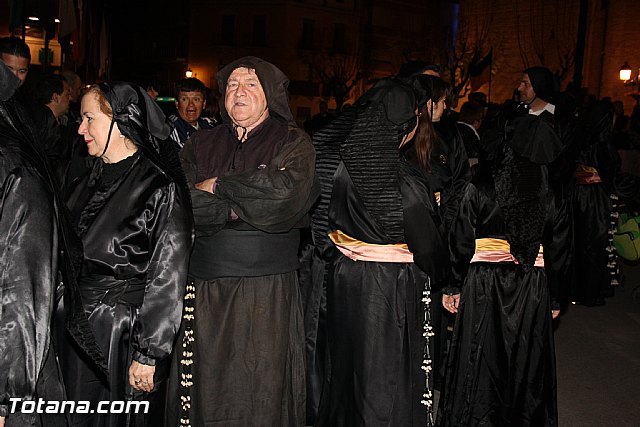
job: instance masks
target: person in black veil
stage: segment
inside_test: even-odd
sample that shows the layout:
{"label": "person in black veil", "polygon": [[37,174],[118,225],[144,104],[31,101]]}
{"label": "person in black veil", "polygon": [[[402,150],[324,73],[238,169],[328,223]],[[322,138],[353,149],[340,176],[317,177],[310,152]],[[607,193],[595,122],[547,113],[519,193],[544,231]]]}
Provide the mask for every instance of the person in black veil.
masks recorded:
{"label": "person in black veil", "polygon": [[[408,83],[392,78],[382,80],[362,97],[347,117],[338,118],[314,139],[318,154],[317,169],[323,192],[313,219],[314,244],[321,259],[316,259],[311,267],[317,283],[325,276],[318,266],[326,268],[327,328],[330,360],[316,422],[316,426],[381,426],[432,425],[432,385],[429,339],[432,335],[429,312],[431,283],[439,283],[447,273],[448,259],[433,195],[423,172],[427,166],[434,133],[424,107],[430,94],[414,80]],[[413,154],[406,156],[399,150],[417,134]]]}
{"label": "person in black veil", "polygon": [[37,131],[26,108],[14,94],[21,82],[4,63],[0,61],[0,184],[3,193],[0,199],[0,252],[2,256],[2,279],[0,283],[0,416],[0,426],[67,426],[65,414],[39,413],[32,408],[27,410],[26,404],[35,404],[37,400],[60,401],[64,399],[64,391],[52,342],[51,322],[58,280],[66,277],[66,265],[71,262],[70,255],[78,252],[79,247],[65,240],[70,231],[57,191],[57,186],[39,144]]}
{"label": "person in black veil", "polygon": [[[160,109],[141,88],[128,83],[114,82],[92,86],[82,99],[82,122],[78,131],[84,138],[89,154],[96,158],[91,174],[75,179],[67,198],[72,222],[84,245],[84,260],[77,279],[83,304],[100,351],[98,355],[87,350],[82,343],[71,342],[68,335],[60,330],[56,344],[69,400],[90,401],[94,406],[98,401],[149,400],[150,414],[73,414],[71,424],[89,426],[160,425],[161,420],[154,418],[162,413],[162,390],[169,359],[180,324],[189,255],[191,250],[193,233],[190,199],[185,179],[169,136],[171,129]],[[59,319],[63,318],[68,307],[62,304],[58,307]],[[106,360],[106,366],[96,362]]]}
{"label": "person in black veil", "polygon": [[572,193],[575,252],[575,279],[571,287],[570,297],[572,301],[588,306],[603,305],[611,287],[612,281],[617,281],[616,271],[611,271],[611,266],[615,266],[614,255],[609,247],[609,233],[613,200],[609,197],[616,192],[615,184],[617,160],[611,148],[614,109],[610,102],[600,101],[589,111],[584,124],[584,134],[574,174],[575,184]]}
{"label": "person in black veil", "polygon": [[452,226],[450,242],[453,284],[443,295],[443,306],[452,313],[457,313],[448,361],[444,388],[440,401],[438,424],[444,426],[490,425],[495,426],[526,426],[557,425],[555,361],[552,321],[559,313],[557,271],[563,267],[559,262],[569,242],[557,238],[557,228],[562,222],[555,207],[553,191],[549,187],[547,165],[556,158],[562,147],[554,128],[547,122],[534,115],[525,115],[510,121],[505,128],[503,144],[499,145],[467,186],[457,215]]}

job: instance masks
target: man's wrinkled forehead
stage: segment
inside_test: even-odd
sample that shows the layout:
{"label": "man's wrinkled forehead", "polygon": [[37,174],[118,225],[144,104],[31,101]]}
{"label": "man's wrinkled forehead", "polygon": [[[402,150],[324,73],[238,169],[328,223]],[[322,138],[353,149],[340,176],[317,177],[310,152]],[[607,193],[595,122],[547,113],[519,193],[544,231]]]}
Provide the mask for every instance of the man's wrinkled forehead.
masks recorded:
{"label": "man's wrinkled forehead", "polygon": [[228,77],[227,82],[240,80],[247,81],[255,81],[260,83],[260,80],[255,69],[249,67],[241,66],[234,69]]}

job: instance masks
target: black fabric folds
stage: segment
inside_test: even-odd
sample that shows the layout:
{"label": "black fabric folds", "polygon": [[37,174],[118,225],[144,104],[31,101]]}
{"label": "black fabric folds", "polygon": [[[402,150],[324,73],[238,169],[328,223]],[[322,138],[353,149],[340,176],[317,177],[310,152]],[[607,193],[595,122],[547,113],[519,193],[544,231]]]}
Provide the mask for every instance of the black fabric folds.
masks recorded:
{"label": "black fabric folds", "polygon": [[[511,263],[470,262],[474,254],[476,239],[485,238],[505,239],[509,230],[506,223],[509,219],[496,201],[500,188],[491,181],[490,175],[475,175],[475,184],[468,184],[452,229],[450,243],[453,271],[454,293],[462,292],[453,334],[444,389],[441,395],[438,422],[443,426],[478,425],[557,426],[557,411],[554,349],[551,310],[558,308],[555,304],[558,293],[557,277],[567,263],[566,252],[571,242],[557,233],[558,226],[562,223],[562,211],[556,210],[552,192],[548,190],[540,202],[547,206],[544,227],[540,240],[544,248],[544,268]],[[530,219],[537,213],[531,212]]]}
{"label": "black fabric folds", "polygon": [[105,83],[98,84],[108,100],[113,111],[113,119],[118,125],[120,132],[131,140],[145,151],[147,156],[166,174],[176,182],[186,198],[187,203],[191,203],[188,197],[188,186],[180,162],[176,147],[170,138],[172,127],[157,103],[150,98],[146,91],[134,84],[122,82]]}
{"label": "black fabric folds", "polygon": [[379,104],[372,104],[358,119],[354,125],[348,139],[341,145],[340,150],[341,157],[346,167],[349,171],[355,187],[367,210],[381,227],[391,242],[403,241],[404,237],[402,222],[402,205],[398,177],[398,172],[400,164],[398,149],[399,144],[394,128],[389,125],[379,125],[386,122],[386,110]]}
{"label": "black fabric folds", "polygon": [[[18,81],[0,60],[0,88],[2,95],[0,102],[0,199],[0,250],[4,272],[0,287],[2,311],[0,326],[0,416],[8,416],[8,398],[62,400],[63,392],[51,343],[51,316],[56,296],[56,287],[60,277],[64,280],[69,293],[78,296],[73,273],[82,249],[76,246],[62,204],[59,200],[53,178],[38,143],[36,130],[25,107],[12,96]],[[9,415],[8,423],[17,425],[54,426],[67,424],[62,417],[26,413]],[[77,321],[73,326],[74,339],[94,342],[80,304]]]}

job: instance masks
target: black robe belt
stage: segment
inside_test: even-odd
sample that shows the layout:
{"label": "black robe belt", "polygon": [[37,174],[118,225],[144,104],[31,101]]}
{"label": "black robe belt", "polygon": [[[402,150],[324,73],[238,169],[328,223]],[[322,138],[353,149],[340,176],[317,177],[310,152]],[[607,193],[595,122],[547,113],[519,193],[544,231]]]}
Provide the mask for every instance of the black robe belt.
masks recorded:
{"label": "black robe belt", "polygon": [[287,273],[295,270],[299,267],[299,263],[297,254],[299,242],[299,230],[293,229],[284,233],[267,233],[256,230],[250,231],[230,229],[224,229],[212,236],[196,239],[190,263],[189,275],[199,279],[208,280],[223,277],[255,277]]}
{"label": "black robe belt", "polygon": [[143,280],[137,279],[119,280],[112,277],[91,275],[79,278],[79,285],[85,305],[92,306],[97,303],[102,303],[113,306],[117,303],[137,307],[141,306],[144,297],[146,284]]}

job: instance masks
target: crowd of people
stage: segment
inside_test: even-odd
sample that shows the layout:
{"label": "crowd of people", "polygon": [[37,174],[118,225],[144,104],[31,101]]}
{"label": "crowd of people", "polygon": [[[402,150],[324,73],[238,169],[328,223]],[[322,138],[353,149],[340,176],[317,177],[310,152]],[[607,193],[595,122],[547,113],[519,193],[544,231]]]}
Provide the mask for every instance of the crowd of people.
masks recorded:
{"label": "crowd of people", "polygon": [[[482,93],[473,93],[457,112],[450,108],[452,93],[436,66],[415,61],[404,65],[396,76],[380,79],[357,101],[333,116],[325,102],[306,130],[298,128],[289,106],[287,76],[275,65],[250,55],[229,63],[216,74],[221,99],[210,120],[202,114],[213,102],[209,89],[193,77],[176,84],[176,114],[167,117],[156,102],[157,90],[123,82],[101,82],[84,89],[78,76],[70,72],[43,77],[31,98],[20,89],[28,74],[30,54],[22,39],[0,38],[0,250],[3,271],[0,290],[0,427],[9,426],[466,426],[552,426],[558,424],[553,321],[569,304],[602,305],[620,275],[610,244],[620,199],[631,206],[640,200],[637,177],[621,172],[614,137],[633,128],[608,99],[587,103],[571,92],[560,92],[555,76],[543,66],[525,69],[513,99],[496,108]],[[90,411],[29,411],[24,402],[88,401]],[[144,412],[98,411],[104,402],[148,402]]]}

